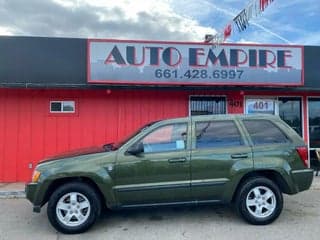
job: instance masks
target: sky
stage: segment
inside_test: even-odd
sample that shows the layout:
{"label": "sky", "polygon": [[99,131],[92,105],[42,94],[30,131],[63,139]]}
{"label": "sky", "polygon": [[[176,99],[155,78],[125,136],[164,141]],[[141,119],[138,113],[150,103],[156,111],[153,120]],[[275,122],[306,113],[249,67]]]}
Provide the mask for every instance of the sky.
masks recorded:
{"label": "sky", "polygon": [[[0,35],[29,36],[89,38],[174,41],[188,41],[203,42],[205,34],[212,34],[221,33],[228,24],[233,22],[233,18],[253,0],[245,1],[233,0],[128,0],[0,0]],[[274,0],[261,14],[250,20],[248,28],[239,33],[234,24],[231,36],[225,41],[234,43],[290,44],[301,45],[320,45],[320,7],[319,0]]]}

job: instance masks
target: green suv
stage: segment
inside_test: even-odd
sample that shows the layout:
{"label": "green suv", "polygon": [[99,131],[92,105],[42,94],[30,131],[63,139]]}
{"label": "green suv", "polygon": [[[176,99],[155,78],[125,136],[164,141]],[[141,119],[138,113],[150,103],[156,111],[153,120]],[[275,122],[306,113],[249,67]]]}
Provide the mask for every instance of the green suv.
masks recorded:
{"label": "green suv", "polygon": [[266,115],[211,115],[163,120],[145,125],[124,141],[105,145],[97,148],[80,150],[42,161],[35,168],[31,182],[26,185],[26,196],[33,204],[33,210],[39,213],[42,206],[48,202],[47,213],[51,224],[59,231],[66,233],[79,233],[85,231],[94,224],[104,206],[110,209],[120,209],[138,207],[186,204],[232,203],[241,217],[250,223],[259,225],[271,223],[280,215],[283,207],[283,194],[294,194],[309,189],[313,179],[313,170],[308,168],[308,149],[301,137],[278,117]]}

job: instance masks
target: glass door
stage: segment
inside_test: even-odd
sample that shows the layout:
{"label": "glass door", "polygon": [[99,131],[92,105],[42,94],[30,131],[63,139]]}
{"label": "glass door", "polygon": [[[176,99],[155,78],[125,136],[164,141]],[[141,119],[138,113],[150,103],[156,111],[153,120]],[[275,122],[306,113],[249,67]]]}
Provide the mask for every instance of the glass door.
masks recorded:
{"label": "glass door", "polygon": [[302,115],[301,102],[301,98],[295,97],[280,97],[278,98],[279,110],[279,115],[282,120],[283,120],[290,126],[302,137]]}
{"label": "glass door", "polygon": [[310,157],[310,161],[311,167],[315,168],[319,168],[320,163],[318,159],[315,151],[320,149],[320,98],[309,98],[308,101],[309,131],[309,141]]}

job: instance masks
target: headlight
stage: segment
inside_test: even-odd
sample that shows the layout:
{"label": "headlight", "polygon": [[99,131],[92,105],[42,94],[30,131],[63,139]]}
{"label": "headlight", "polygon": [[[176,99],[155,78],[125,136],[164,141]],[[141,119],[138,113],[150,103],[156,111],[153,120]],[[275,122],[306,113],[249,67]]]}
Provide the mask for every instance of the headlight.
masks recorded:
{"label": "headlight", "polygon": [[36,183],[36,181],[37,183],[39,179],[41,174],[39,171],[35,170],[34,171],[32,177],[32,182]]}

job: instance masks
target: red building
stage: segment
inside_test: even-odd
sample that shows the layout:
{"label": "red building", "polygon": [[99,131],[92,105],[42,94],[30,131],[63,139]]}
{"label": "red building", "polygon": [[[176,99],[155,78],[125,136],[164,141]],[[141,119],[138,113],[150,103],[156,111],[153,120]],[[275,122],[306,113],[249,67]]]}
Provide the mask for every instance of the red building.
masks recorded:
{"label": "red building", "polygon": [[201,43],[98,40],[26,37],[0,37],[0,182],[29,181],[33,169],[37,162],[44,158],[69,150],[117,141],[147,122],[165,118],[200,114],[241,113],[249,114],[259,112],[279,115],[301,135],[310,148],[310,163],[313,164],[315,148],[320,147],[320,67],[317,60],[320,55],[320,47],[304,46],[226,44],[215,47]]}

